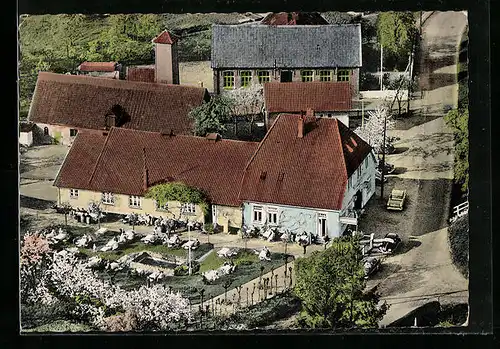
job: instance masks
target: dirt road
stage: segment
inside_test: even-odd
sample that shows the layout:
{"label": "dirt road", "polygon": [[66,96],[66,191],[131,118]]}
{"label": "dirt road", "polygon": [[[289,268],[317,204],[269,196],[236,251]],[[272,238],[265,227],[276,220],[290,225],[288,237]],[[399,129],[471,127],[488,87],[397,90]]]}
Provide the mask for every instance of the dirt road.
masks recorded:
{"label": "dirt road", "polygon": [[414,187],[408,188],[413,194],[412,201],[415,207],[413,213],[406,220],[412,227],[407,231],[413,233],[405,237],[408,243],[415,247],[407,252],[386,259],[381,273],[369,282],[369,288],[377,285],[383,300],[392,305],[379,325],[386,326],[427,302],[437,300],[442,303],[455,302],[468,302],[468,282],[452,264],[448,242],[447,221],[449,209],[449,197],[453,176],[453,136],[443,120],[444,111],[449,107],[454,107],[457,103],[457,75],[456,62],[460,40],[467,23],[466,17],[463,12],[435,12],[426,22],[423,28],[422,49],[419,76],[420,87],[423,92],[423,99],[414,102],[412,108],[418,112],[416,125],[391,132],[402,140],[394,145],[400,150],[386,159],[401,170],[395,176],[401,180],[412,181]]}

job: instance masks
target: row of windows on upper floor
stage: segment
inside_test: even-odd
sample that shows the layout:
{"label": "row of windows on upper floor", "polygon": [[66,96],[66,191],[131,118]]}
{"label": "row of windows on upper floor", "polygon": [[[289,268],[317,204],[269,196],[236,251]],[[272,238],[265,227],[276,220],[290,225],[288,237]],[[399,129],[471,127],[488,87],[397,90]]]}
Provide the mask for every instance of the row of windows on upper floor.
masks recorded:
{"label": "row of windows on upper floor", "polygon": [[[316,76],[319,76],[319,81],[326,82],[334,81],[334,77],[338,81],[349,81],[353,70],[345,69],[338,69],[335,77],[334,70],[321,70],[317,71],[311,70],[301,70],[300,73],[302,82],[311,82],[315,80]],[[234,89],[236,77],[234,71],[223,71],[223,85],[224,89]],[[239,74],[241,87],[246,87],[250,86],[252,79],[252,71],[241,71]],[[271,73],[267,70],[258,70],[256,75],[259,83],[271,82]]]}
{"label": "row of windows on upper floor", "polygon": [[[132,195],[128,197],[129,203],[129,207],[138,209],[142,209],[142,197]],[[115,205],[115,197],[113,193],[107,192],[103,192],[101,195],[101,202],[106,205]],[[183,214],[196,214],[196,205],[193,203],[182,203],[180,209]],[[70,199],[77,199],[79,196],[79,189],[70,189]],[[169,207],[168,208],[168,203],[160,206],[155,202],[155,206],[157,211],[167,211]]]}

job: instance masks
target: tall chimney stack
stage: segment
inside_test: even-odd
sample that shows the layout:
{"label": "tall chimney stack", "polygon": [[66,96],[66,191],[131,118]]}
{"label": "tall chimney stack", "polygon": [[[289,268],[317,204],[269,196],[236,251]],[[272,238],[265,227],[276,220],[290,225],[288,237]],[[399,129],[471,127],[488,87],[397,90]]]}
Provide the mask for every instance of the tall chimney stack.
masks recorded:
{"label": "tall chimney stack", "polygon": [[178,57],[177,38],[171,35],[166,29],[151,41],[155,44],[155,82],[169,84],[179,84],[179,68]]}
{"label": "tall chimney stack", "polygon": [[304,134],[304,117],[302,114],[298,119],[298,129],[297,138],[303,138]]}

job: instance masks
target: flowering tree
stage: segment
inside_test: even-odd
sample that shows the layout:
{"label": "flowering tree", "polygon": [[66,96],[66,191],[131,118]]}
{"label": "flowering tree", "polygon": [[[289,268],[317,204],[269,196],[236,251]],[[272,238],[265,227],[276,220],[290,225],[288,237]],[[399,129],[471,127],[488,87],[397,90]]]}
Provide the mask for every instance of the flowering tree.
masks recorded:
{"label": "flowering tree", "polygon": [[[382,148],[384,133],[384,126],[388,130],[394,129],[395,122],[385,106],[379,106],[373,111],[368,111],[369,116],[362,127],[355,128],[354,132],[374,148],[375,152],[380,153],[382,152]],[[386,148],[392,144],[391,138],[386,135],[385,146]]]}
{"label": "flowering tree", "polygon": [[264,106],[264,100],[263,85],[256,82],[252,82],[249,86],[236,89],[228,91],[227,93],[229,97],[233,102],[233,112],[235,116],[239,115],[244,116],[250,116],[250,127],[251,129],[256,116],[262,113]]}
{"label": "flowering tree", "polygon": [[[74,300],[75,306],[71,314],[103,330],[128,330],[132,329],[143,330],[169,330],[178,322],[189,317],[189,305],[188,300],[177,293],[170,292],[161,285],[155,285],[151,287],[144,286],[134,290],[125,290],[120,287],[102,279],[97,278],[84,260],[80,260],[72,254],[63,250],[53,255],[53,262],[46,274],[48,276],[43,290],[46,294],[53,295],[60,299]],[[39,297],[45,305],[51,297]]]}
{"label": "flowering tree", "polygon": [[41,301],[50,302],[51,298],[46,287],[46,277],[45,273],[50,265],[50,254],[51,250],[47,240],[38,233],[27,233],[24,236],[21,244],[20,257],[21,301],[24,303],[36,303]]}

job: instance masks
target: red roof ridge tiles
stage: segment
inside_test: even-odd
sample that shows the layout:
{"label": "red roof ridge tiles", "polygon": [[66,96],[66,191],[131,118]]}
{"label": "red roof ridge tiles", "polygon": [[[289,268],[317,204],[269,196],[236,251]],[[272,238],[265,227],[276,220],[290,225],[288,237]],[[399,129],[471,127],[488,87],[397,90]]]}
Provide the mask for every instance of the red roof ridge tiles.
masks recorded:
{"label": "red roof ridge tiles", "polygon": [[158,36],[153,39],[152,40],[153,43],[160,44],[169,44],[171,45],[178,41],[178,39],[175,35],[171,34],[170,34],[168,30],[165,30],[158,35]]}
{"label": "red roof ridge tiles", "polygon": [[112,72],[116,70],[117,62],[96,62],[84,61],[86,62],[82,62],[78,67],[78,70],[82,71],[93,72]]}
{"label": "red roof ridge tiles", "polygon": [[352,109],[352,88],[349,82],[326,82],[315,81],[311,82],[269,82],[264,84],[264,91],[265,107],[268,112],[283,112],[294,113],[309,109],[319,112],[328,111],[347,111]]}

